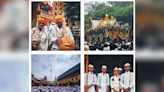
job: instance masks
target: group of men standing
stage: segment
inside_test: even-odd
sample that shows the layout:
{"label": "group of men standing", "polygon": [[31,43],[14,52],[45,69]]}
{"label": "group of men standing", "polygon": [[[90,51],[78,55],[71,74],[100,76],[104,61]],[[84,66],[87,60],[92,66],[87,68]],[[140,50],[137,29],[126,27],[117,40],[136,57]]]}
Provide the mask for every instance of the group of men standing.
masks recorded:
{"label": "group of men standing", "polygon": [[31,36],[32,44],[32,49],[35,50],[58,50],[60,49],[59,46],[62,42],[63,41],[62,38],[64,35],[67,35],[67,39],[68,37],[74,45],[74,37],[70,29],[67,25],[65,21],[63,16],[61,15],[59,15],[55,17],[55,22],[51,22],[48,26],[46,20],[42,18],[37,20],[36,28],[35,26],[32,30],[32,38]]}
{"label": "group of men standing", "polygon": [[133,77],[133,72],[129,71],[131,70],[131,67],[129,63],[126,63],[124,66],[124,71],[126,72],[122,73],[122,68],[115,67],[113,70],[113,73],[111,77],[110,76],[107,72],[107,67],[106,65],[102,65],[101,72],[100,74],[99,72],[97,77],[95,73],[94,72],[94,66],[91,64],[89,64],[88,69],[89,70],[88,73],[86,73],[84,78],[85,82],[85,92],[111,92],[109,91],[114,92],[134,92],[133,85],[134,80],[133,79],[134,75]]}

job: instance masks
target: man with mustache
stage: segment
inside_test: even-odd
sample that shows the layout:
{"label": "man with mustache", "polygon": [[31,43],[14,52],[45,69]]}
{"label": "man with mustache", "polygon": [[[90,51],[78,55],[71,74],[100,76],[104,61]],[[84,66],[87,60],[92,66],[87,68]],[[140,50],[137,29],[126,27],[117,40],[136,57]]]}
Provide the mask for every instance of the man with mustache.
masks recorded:
{"label": "man with mustache", "polygon": [[[32,31],[32,49],[35,50],[42,50],[46,51],[48,48],[48,36],[46,26],[47,24],[46,19],[42,18],[39,18],[36,25],[37,26],[35,30]],[[34,38],[36,39],[33,39]]]}
{"label": "man with mustache", "polygon": [[60,49],[59,46],[62,42],[62,40],[61,40],[64,35],[65,34],[66,34],[68,38],[72,40],[73,44],[74,42],[74,38],[72,33],[69,27],[66,26],[66,21],[65,23],[64,16],[62,15],[58,15],[58,17],[57,15],[55,19],[56,25],[54,25],[54,30],[51,31],[51,33],[50,37],[52,45],[51,50],[59,50]]}
{"label": "man with mustache", "polygon": [[97,78],[95,73],[94,72],[94,66],[91,64],[88,65],[89,70],[88,68],[88,73],[85,73],[84,82],[85,87],[85,91],[83,92],[96,92],[95,88],[96,84],[96,82]]}
{"label": "man with mustache", "polygon": [[102,65],[101,73],[98,74],[97,84],[97,88],[98,92],[109,92],[109,83],[110,79],[109,78],[109,74],[107,72],[107,66],[106,65]]}
{"label": "man with mustache", "polygon": [[126,63],[124,66],[125,74],[124,72],[121,76],[121,85],[123,92],[134,92],[133,89],[133,72],[129,71],[131,70],[131,67],[129,63]]}

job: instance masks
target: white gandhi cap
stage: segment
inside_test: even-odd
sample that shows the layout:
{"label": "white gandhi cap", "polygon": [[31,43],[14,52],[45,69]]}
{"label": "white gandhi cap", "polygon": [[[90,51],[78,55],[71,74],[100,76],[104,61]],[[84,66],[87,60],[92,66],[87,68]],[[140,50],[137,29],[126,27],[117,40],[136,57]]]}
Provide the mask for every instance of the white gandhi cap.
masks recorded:
{"label": "white gandhi cap", "polygon": [[32,30],[36,30],[36,27],[33,27]]}
{"label": "white gandhi cap", "polygon": [[54,21],[53,23],[52,21],[51,24],[55,25]]}
{"label": "white gandhi cap", "polygon": [[124,67],[125,66],[130,66],[130,63],[125,63]]}
{"label": "white gandhi cap", "polygon": [[114,70],[119,70],[118,67],[116,67],[112,70],[116,71]]}
{"label": "white gandhi cap", "polygon": [[118,68],[118,70],[122,71],[123,69],[122,68]]}
{"label": "white gandhi cap", "polygon": [[87,45],[87,42],[85,40],[84,44]]}
{"label": "white gandhi cap", "polygon": [[91,64],[89,64],[88,66],[89,68],[93,68],[95,67]]}
{"label": "white gandhi cap", "polygon": [[107,68],[107,66],[106,65],[102,65],[102,68]]}

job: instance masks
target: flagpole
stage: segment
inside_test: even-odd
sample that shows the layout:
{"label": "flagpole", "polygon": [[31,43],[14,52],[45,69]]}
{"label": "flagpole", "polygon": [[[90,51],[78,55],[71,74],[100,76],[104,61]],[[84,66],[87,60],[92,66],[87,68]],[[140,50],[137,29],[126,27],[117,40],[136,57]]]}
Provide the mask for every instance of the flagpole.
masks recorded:
{"label": "flagpole", "polygon": [[50,73],[51,79],[52,81],[52,64],[50,60],[49,63],[50,70],[49,70],[51,74]]}
{"label": "flagpole", "polygon": [[89,57],[88,59],[88,54],[86,54],[86,66],[85,64],[86,68],[85,66],[86,71],[84,72],[88,72],[88,68],[89,60],[88,61]]}
{"label": "flagpole", "polygon": [[51,66],[51,81],[52,79],[52,64]]}

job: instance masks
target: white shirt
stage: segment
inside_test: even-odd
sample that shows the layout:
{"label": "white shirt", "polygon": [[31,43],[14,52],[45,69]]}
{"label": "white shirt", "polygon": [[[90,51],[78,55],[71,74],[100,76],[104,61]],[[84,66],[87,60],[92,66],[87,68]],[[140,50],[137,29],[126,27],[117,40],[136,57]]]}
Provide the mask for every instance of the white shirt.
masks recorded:
{"label": "white shirt", "polygon": [[115,75],[111,77],[110,80],[111,90],[112,88],[111,92],[115,92],[113,90],[113,88],[118,91],[121,89],[121,79],[119,75],[115,76],[117,75]]}
{"label": "white shirt", "polygon": [[104,47],[103,50],[105,51],[109,51],[110,50],[110,46],[106,46],[108,47]]}
{"label": "white shirt", "polygon": [[48,48],[48,36],[47,31],[48,30],[44,29],[43,30],[39,32],[40,36],[41,36],[41,40],[39,46],[40,44],[40,49],[43,50],[45,50],[45,52]]}
{"label": "white shirt", "polygon": [[36,29],[35,34],[33,35],[33,32],[32,35],[33,36],[36,35],[38,35],[33,38],[32,36],[32,41],[33,40],[37,40],[40,41],[39,45],[40,49],[38,50],[45,50],[45,52],[48,48],[48,38],[47,29],[45,26],[40,32],[39,29]]}
{"label": "white shirt", "polygon": [[[52,30],[51,31],[50,37],[52,44],[52,48],[58,48],[57,42],[56,42],[59,37],[61,37],[64,32],[63,28],[60,28],[56,25],[55,24],[53,28],[51,25]],[[71,40],[75,40],[74,39],[73,35],[71,31],[67,26],[66,28],[66,33]]]}
{"label": "white shirt", "polygon": [[99,91],[100,92],[106,92],[107,88],[106,90],[107,86],[109,86],[109,74],[105,73],[106,74],[100,73],[98,75],[97,84],[99,88],[100,86]]}
{"label": "white shirt", "polygon": [[124,88],[132,88],[133,86],[133,73],[129,71],[124,73],[123,73],[121,77],[121,86]]}
{"label": "white shirt", "polygon": [[[95,74],[90,72],[89,72],[85,74],[84,81],[84,85],[89,85],[93,84],[96,85],[96,80],[97,82],[96,78],[97,79]],[[95,87],[93,85],[92,87],[88,89],[88,92],[95,92]]]}

